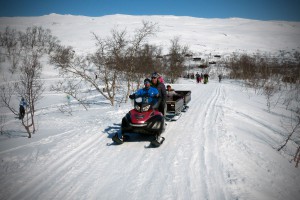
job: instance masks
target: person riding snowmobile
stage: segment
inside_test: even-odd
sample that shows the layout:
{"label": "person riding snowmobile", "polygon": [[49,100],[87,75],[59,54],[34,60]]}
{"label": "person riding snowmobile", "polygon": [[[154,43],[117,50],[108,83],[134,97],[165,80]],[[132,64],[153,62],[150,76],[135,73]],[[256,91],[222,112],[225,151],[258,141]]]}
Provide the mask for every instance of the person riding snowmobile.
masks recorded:
{"label": "person riding snowmobile", "polygon": [[128,96],[130,99],[134,99],[134,109],[131,110],[123,117],[121,125],[121,137],[119,137],[119,133],[116,133],[111,139],[117,144],[121,144],[125,141],[129,140],[129,135],[132,133],[136,133],[154,136],[151,141],[150,145],[153,147],[158,147],[164,142],[164,137],[159,136],[165,131],[165,120],[162,114],[158,109],[158,101],[159,93],[157,89],[150,86],[150,79],[146,78],[144,82],[145,87],[137,91],[133,94]]}
{"label": "person riding snowmobile", "polygon": [[165,117],[166,109],[166,89],[165,85],[158,80],[159,74],[157,72],[153,72],[151,78],[151,86],[156,88],[159,92],[158,109]]}
{"label": "person riding snowmobile", "polygon": [[140,89],[136,92],[134,94],[130,95],[129,96],[130,99],[134,99],[134,98],[147,96],[148,98],[148,103],[151,103],[153,105],[157,104],[158,100],[159,92],[156,88],[150,86],[150,79],[146,78],[144,81],[145,88]]}

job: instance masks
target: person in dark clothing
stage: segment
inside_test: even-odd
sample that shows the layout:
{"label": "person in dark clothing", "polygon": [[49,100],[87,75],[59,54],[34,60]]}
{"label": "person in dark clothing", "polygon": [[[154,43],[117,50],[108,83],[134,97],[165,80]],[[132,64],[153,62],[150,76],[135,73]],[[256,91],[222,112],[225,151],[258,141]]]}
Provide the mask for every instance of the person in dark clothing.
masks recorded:
{"label": "person in dark clothing", "polygon": [[19,111],[19,119],[23,119],[25,115],[25,110],[28,104],[27,103],[23,97],[22,98],[20,102]]}
{"label": "person in dark clothing", "polygon": [[196,80],[198,84],[200,81],[200,75],[197,71],[196,76]]}
{"label": "person in dark clothing", "polygon": [[207,84],[209,75],[206,73],[204,75],[204,84]]}
{"label": "person in dark clothing", "polygon": [[159,112],[161,112],[165,117],[166,109],[166,89],[165,85],[158,80],[159,76],[159,74],[155,72],[153,72],[151,78],[151,86],[156,88],[159,92],[159,104],[158,108]]}
{"label": "person in dark clothing", "polygon": [[222,76],[221,74],[218,75],[219,81],[220,82],[221,82]]}

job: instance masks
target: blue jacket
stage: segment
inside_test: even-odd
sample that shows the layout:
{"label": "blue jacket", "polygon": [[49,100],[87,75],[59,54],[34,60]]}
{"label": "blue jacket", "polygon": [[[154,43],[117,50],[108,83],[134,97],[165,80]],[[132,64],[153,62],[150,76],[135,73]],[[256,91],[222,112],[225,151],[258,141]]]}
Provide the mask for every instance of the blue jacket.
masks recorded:
{"label": "blue jacket", "polygon": [[136,97],[143,97],[147,96],[148,98],[148,103],[154,104],[153,105],[157,103],[158,99],[159,92],[156,88],[152,87],[147,88],[149,89],[145,88],[139,89],[138,91],[134,93]]}
{"label": "blue jacket", "polygon": [[21,100],[19,105],[24,107],[24,108],[29,105],[27,103],[25,100]]}

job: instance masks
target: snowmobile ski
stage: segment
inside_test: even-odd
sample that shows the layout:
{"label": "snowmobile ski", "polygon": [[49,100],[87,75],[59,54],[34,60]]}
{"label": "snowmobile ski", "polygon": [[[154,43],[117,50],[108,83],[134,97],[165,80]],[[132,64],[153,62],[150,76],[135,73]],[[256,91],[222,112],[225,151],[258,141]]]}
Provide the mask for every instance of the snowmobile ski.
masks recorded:
{"label": "snowmobile ski", "polygon": [[180,113],[176,115],[172,118],[172,121],[176,121],[180,118],[182,114]]}
{"label": "snowmobile ski", "polygon": [[123,140],[118,137],[118,133],[116,133],[112,138],[113,141],[117,144],[123,144],[124,143]]}
{"label": "snowmobile ski", "polygon": [[166,121],[172,121],[172,118],[170,117],[164,116],[166,117],[164,117]]}
{"label": "snowmobile ski", "polygon": [[116,133],[112,138],[112,139],[115,143],[119,145],[119,144],[123,144],[125,142],[129,140],[129,136],[127,135],[122,135],[122,139],[119,138],[118,133]]}
{"label": "snowmobile ski", "polygon": [[160,147],[163,142],[164,142],[165,138],[163,137],[161,137],[159,142],[157,139],[151,141],[149,145],[147,146],[144,147],[146,148],[156,148]]}
{"label": "snowmobile ski", "polygon": [[189,108],[189,106],[184,106],[184,109],[183,107],[182,112],[187,112]]}
{"label": "snowmobile ski", "polygon": [[173,114],[166,116],[165,117],[166,121],[176,121],[181,117],[182,113],[177,113],[179,114]]}

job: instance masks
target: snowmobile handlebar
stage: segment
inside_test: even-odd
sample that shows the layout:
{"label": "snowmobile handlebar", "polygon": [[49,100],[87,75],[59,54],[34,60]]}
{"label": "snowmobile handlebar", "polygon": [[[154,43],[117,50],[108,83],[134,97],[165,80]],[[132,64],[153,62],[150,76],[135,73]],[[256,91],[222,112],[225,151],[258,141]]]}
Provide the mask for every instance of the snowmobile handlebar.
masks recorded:
{"label": "snowmobile handlebar", "polygon": [[129,95],[130,100],[131,99],[135,99],[140,97],[144,98],[144,97],[159,98],[159,94],[155,95],[151,95],[148,93],[144,93],[146,94],[140,95],[133,94]]}

